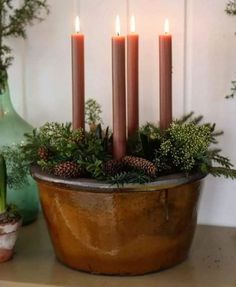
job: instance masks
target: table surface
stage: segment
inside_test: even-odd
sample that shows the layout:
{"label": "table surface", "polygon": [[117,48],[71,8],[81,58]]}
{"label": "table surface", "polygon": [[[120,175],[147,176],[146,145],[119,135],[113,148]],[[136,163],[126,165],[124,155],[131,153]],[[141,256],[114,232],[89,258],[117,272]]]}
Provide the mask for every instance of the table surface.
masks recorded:
{"label": "table surface", "polygon": [[37,222],[22,229],[17,244],[14,259],[6,263],[1,264],[0,269],[0,287],[33,287],[40,286],[47,287],[51,286],[82,287],[127,287],[146,287],[158,286],[165,287],[182,287],[186,286],[191,287],[236,287],[236,228],[202,226],[198,226],[191,252],[188,260],[174,268],[161,272],[143,276],[127,277],[119,277],[92,275],[85,273],[72,270],[59,263],[55,258],[42,215],[41,215]]}

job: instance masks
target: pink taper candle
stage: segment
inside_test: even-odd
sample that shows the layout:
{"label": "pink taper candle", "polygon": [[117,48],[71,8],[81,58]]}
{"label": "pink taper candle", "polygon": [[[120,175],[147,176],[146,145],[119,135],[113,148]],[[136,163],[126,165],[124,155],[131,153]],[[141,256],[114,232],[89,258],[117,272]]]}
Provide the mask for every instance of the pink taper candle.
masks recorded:
{"label": "pink taper candle", "polygon": [[78,15],[76,18],[76,33],[72,35],[72,78],[73,100],[73,119],[72,121],[74,129],[85,128],[85,82],[84,69],[85,71],[84,64],[84,35],[80,31],[80,23]]}
{"label": "pink taper candle", "polygon": [[138,130],[139,126],[139,35],[135,31],[135,19],[133,15],[131,18],[131,31],[127,38],[128,43],[127,44],[127,92],[128,114],[128,135],[131,136],[135,134]]}
{"label": "pink taper candle", "polygon": [[121,159],[126,153],[126,82],[125,84],[126,79],[125,74],[126,76],[125,69],[125,37],[120,36],[120,20],[118,15],[116,21],[116,34],[118,35],[112,37],[112,69],[113,91],[113,157],[116,159]]}
{"label": "pink taper candle", "polygon": [[159,37],[159,44],[160,78],[160,128],[163,130],[167,129],[170,125],[172,121],[172,37],[169,33],[169,23],[167,19],[165,22],[165,34]]}

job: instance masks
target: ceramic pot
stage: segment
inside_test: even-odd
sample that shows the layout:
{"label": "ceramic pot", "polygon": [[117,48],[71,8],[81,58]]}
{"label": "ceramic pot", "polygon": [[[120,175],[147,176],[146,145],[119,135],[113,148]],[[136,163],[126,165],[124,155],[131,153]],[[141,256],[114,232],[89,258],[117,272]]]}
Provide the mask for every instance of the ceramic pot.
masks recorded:
{"label": "ceramic pot", "polygon": [[77,180],[65,180],[52,176],[47,175],[37,168],[32,168],[32,174],[38,184],[42,206],[51,239],[57,258],[63,263],[72,268],[93,273],[106,274],[129,275],[143,274],[168,268],[182,262],[187,258],[193,238],[197,220],[197,212],[201,183],[204,176],[199,174],[192,175],[187,178],[182,175],[176,175],[160,178],[157,182],[141,185],[127,185],[120,188],[90,180],[83,179]]}
{"label": "ceramic pot", "polygon": [[20,228],[22,223],[22,219],[20,219],[17,221],[12,223],[0,224],[0,263],[10,260],[13,256],[14,252],[14,247],[18,236],[18,232]]}

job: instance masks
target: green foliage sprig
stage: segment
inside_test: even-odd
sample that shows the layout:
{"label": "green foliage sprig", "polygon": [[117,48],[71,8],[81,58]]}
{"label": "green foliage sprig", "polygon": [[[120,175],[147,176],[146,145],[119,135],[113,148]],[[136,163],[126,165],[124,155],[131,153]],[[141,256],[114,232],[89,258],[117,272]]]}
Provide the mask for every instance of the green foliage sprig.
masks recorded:
{"label": "green foliage sprig", "polygon": [[0,3],[0,88],[3,89],[4,87],[4,83],[7,77],[7,69],[11,64],[13,59],[12,52],[10,47],[4,43],[4,40],[10,37],[21,38],[26,38],[26,29],[28,25],[33,25],[34,23],[42,21],[49,12],[49,7],[46,0],[25,0],[17,8],[13,0],[1,0]]}
{"label": "green foliage sprig", "polygon": [[21,149],[21,145],[13,145],[11,146],[3,146],[0,151],[1,153],[4,157],[6,161],[7,171],[7,184],[9,188],[15,189],[15,190],[20,188],[24,185],[28,185],[29,167],[29,163],[26,159],[24,154],[23,154]]}
{"label": "green foliage sprig", "polygon": [[178,170],[185,172],[190,172],[196,166],[196,162],[198,158],[203,156],[208,148],[210,143],[211,132],[210,128],[206,125],[199,126],[193,123],[183,124],[173,123],[162,140],[160,146],[160,148],[156,150],[155,155],[155,162],[158,167],[165,170],[166,166],[172,169],[175,168]]}
{"label": "green foliage sprig", "polygon": [[102,120],[101,116],[102,112],[101,106],[96,100],[92,99],[88,99],[86,102],[85,107],[86,122],[90,127],[90,129],[96,129],[96,126],[100,124],[102,124]]}

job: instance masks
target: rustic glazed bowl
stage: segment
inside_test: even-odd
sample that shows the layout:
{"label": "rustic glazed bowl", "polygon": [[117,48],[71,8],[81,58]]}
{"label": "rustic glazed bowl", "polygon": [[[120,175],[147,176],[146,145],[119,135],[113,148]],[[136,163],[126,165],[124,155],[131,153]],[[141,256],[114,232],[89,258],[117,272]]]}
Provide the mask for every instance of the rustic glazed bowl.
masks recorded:
{"label": "rustic glazed bowl", "polygon": [[204,176],[199,174],[192,175],[187,178],[182,175],[175,175],[161,178],[156,182],[143,185],[127,185],[120,188],[88,179],[72,180],[65,180],[43,173],[39,168],[32,168],[32,174],[39,186],[41,201],[49,232],[57,258],[63,263],[72,268],[93,273],[125,275],[137,275],[157,271],[171,267],[183,261],[187,258],[193,238],[197,220],[197,212],[201,183]]}

